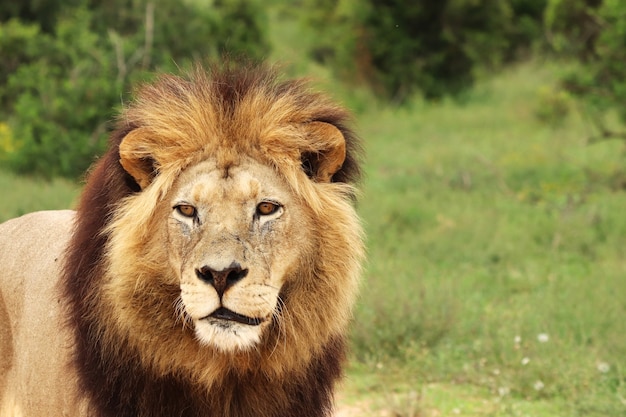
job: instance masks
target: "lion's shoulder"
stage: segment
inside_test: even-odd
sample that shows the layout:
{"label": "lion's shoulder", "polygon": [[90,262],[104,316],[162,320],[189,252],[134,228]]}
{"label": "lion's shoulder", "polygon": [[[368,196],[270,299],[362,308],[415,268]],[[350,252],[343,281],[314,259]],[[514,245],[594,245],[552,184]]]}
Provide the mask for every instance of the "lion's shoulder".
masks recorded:
{"label": "lion's shoulder", "polygon": [[53,249],[60,247],[59,243],[66,244],[70,237],[75,213],[71,210],[49,210],[30,213],[7,221],[0,225],[0,256],[3,260],[14,259],[25,263],[32,262],[48,253]]}
{"label": "lion's shoulder", "polygon": [[22,286],[27,288],[31,286],[41,286],[28,280],[37,280],[45,276],[45,282],[56,279],[58,275],[53,272],[60,268],[60,259],[70,239],[75,212],[70,210],[60,210],[58,211],[45,211],[35,212],[12,219],[0,224],[0,263],[3,267],[0,273],[0,280],[1,286],[4,291],[10,290],[17,291],[17,286]]}
{"label": "lion's shoulder", "polygon": [[[74,211],[65,210],[36,212],[19,217],[0,224],[0,315],[0,395],[0,415],[39,415],[61,413],[65,415],[77,415],[73,395],[77,393],[74,384],[73,370],[67,366],[71,358],[71,335],[63,324],[61,294],[58,287],[64,252],[71,236],[74,220]],[[37,381],[32,385],[26,381]]]}

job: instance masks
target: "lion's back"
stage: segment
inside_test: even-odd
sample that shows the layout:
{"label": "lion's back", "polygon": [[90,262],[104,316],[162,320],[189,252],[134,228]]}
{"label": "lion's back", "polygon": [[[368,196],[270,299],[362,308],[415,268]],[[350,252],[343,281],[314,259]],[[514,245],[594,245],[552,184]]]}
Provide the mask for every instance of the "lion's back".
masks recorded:
{"label": "lion's back", "polygon": [[[70,369],[65,369],[69,361],[71,349],[71,342],[62,324],[60,298],[57,284],[61,268],[63,254],[71,234],[74,216],[74,211],[65,210],[32,213],[0,224],[0,416],[13,416],[66,415],[70,412],[64,392],[73,380]],[[58,375],[64,375],[68,378],[59,382]]]}

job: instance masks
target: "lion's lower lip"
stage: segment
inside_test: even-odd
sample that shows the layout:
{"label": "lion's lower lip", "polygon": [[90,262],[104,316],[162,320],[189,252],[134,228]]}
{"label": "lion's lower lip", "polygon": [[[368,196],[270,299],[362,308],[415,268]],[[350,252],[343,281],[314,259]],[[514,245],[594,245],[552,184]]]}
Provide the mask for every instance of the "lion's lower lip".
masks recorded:
{"label": "lion's lower lip", "polygon": [[206,318],[212,318],[216,319],[232,321],[252,326],[256,326],[260,324],[263,320],[259,318],[253,318],[242,315],[234,312],[226,308],[221,307],[208,316]]}

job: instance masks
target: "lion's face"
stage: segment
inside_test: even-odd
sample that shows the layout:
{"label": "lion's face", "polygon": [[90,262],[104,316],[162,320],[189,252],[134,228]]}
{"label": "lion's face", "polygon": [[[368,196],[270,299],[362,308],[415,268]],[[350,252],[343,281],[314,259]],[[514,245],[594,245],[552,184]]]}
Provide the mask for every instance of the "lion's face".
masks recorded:
{"label": "lion's face", "polygon": [[190,81],[171,76],[143,89],[136,103],[124,112],[124,122],[116,134],[118,162],[125,175],[118,187],[128,187],[128,194],[114,205],[106,229],[105,273],[93,317],[107,316],[112,324],[103,329],[114,353],[122,340],[149,366],[161,373],[188,372],[208,384],[227,369],[263,370],[264,375],[279,375],[307,364],[331,341],[341,340],[351,315],[363,253],[360,224],[352,203],[355,190],[348,174],[356,169],[351,131],[342,126],[347,114],[318,95],[311,95],[297,83],[279,83],[256,76],[212,81],[199,72]]}
{"label": "lion's face", "polygon": [[312,244],[307,233],[310,229],[301,205],[281,178],[270,168],[246,158],[239,165],[219,169],[213,160],[204,161],[184,171],[177,180],[169,200],[171,211],[168,221],[169,255],[173,270],[179,272],[181,298],[185,313],[193,322],[197,339],[223,350],[248,349],[259,342],[263,332],[271,323],[280,308],[281,288],[304,254],[309,252]]}

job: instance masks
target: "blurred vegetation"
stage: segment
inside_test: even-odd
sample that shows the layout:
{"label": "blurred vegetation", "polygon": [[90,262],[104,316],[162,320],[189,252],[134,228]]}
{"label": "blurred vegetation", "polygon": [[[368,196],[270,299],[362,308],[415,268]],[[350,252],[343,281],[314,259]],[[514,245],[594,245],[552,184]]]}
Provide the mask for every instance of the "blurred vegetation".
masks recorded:
{"label": "blurred vegetation", "polygon": [[306,20],[319,30],[319,44],[314,47],[313,54],[314,58],[335,68],[338,76],[345,81],[365,82],[379,95],[394,103],[405,103],[414,93],[419,92],[430,99],[463,91],[472,84],[478,69],[494,69],[517,58],[542,39],[542,16],[547,0],[522,1],[518,0],[452,0],[436,1],[371,0],[364,2],[321,0],[305,0],[306,7],[314,12],[306,14]]}
{"label": "blurred vegetation", "polygon": [[[576,8],[570,11],[579,23],[576,30],[570,29],[577,42],[565,43],[569,45],[578,45],[572,49],[580,64],[563,77],[562,85],[568,92],[581,99],[589,118],[596,126],[598,132],[592,140],[617,138],[626,139],[626,131],[614,131],[607,117],[615,109],[623,121],[626,119],[626,3],[619,0],[595,0],[585,4],[581,1],[576,2]],[[558,1],[554,3],[565,8],[564,1]]]}
{"label": "blurred vegetation", "polygon": [[[400,0],[300,0],[290,3],[254,0],[46,0],[0,2],[0,122],[9,128],[0,147],[0,161],[19,173],[73,177],[78,177],[104,148],[111,121],[120,104],[129,99],[132,86],[155,71],[174,71],[194,60],[218,59],[225,53],[259,60],[271,56],[269,15],[280,16],[273,24],[296,20],[300,29],[308,58],[329,70],[348,88],[366,88],[382,104],[405,105],[418,96],[431,100],[462,95],[477,79],[518,61],[540,55],[578,61],[579,65],[563,76],[563,83],[544,102],[563,104],[563,98],[582,98],[593,121],[598,125],[600,138],[626,135],[606,127],[604,116],[608,108],[618,108],[626,117],[626,70],[624,65],[626,36],[626,3],[615,0],[454,0],[408,2]],[[546,110],[545,118],[558,117],[559,111]]]}
{"label": "blurred vegetation", "polygon": [[0,53],[3,58],[0,62],[0,119],[9,124],[11,137],[10,146],[0,150],[0,158],[16,172],[55,176],[78,177],[92,162],[94,157],[104,149],[110,122],[119,103],[127,100],[133,84],[148,77],[153,70],[170,71],[186,66],[192,60],[218,57],[225,51],[260,59],[270,50],[265,35],[266,29],[260,2],[242,0],[214,1],[209,6],[187,1],[109,0],[1,2],[0,7]]}

